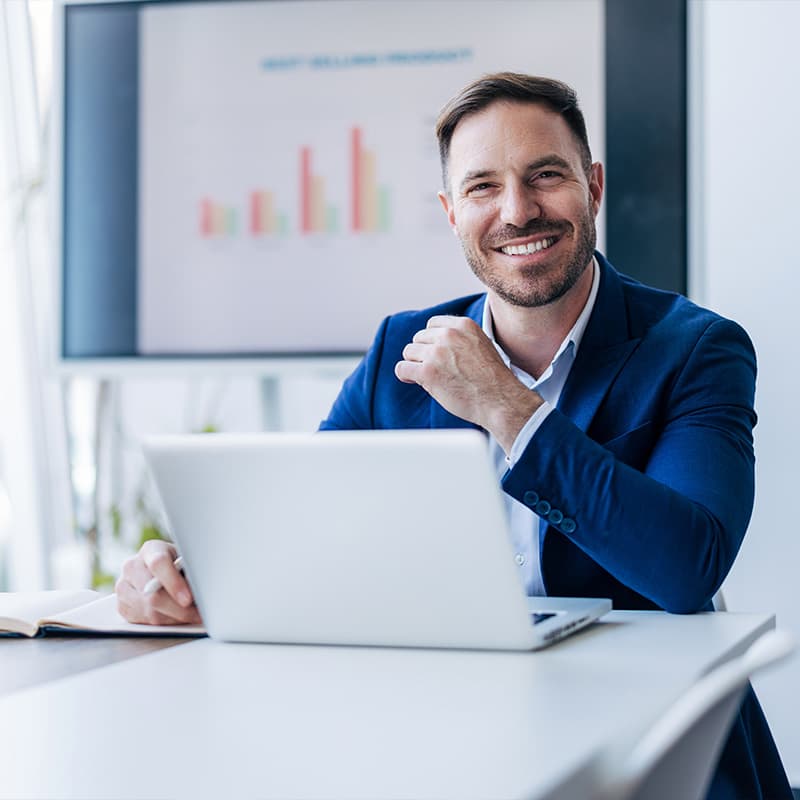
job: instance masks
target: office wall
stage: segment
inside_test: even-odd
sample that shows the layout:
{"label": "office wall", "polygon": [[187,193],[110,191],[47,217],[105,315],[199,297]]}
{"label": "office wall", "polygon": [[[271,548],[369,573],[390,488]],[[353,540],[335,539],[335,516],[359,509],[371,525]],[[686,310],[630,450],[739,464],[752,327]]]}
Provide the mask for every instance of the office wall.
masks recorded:
{"label": "office wall", "polygon": [[[799,209],[800,163],[797,157],[800,116],[796,87],[800,64],[795,32],[800,28],[800,3],[783,0],[694,0],[690,4],[692,90],[695,102],[690,153],[694,189],[691,204],[693,250],[690,262],[691,292],[706,304],[741,322],[752,336],[759,358],[757,405],[760,420],[756,430],[757,494],[754,516],[743,548],[724,589],[730,610],[777,611],[778,625],[792,630],[800,638],[800,597],[797,574],[800,569],[800,539],[794,501],[800,488],[800,430],[794,405],[800,389],[797,340],[800,263],[795,239]],[[800,657],[787,666],[756,681],[756,689],[771,725],[793,785],[800,786],[800,704],[796,701],[800,677]]]}

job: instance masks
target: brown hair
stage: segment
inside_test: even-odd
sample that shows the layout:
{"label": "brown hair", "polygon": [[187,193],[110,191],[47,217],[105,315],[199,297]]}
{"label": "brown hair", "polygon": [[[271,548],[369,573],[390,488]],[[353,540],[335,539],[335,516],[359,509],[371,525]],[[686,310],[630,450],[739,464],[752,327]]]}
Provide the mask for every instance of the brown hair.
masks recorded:
{"label": "brown hair", "polygon": [[458,123],[466,116],[482,111],[494,102],[505,101],[541,104],[562,116],[577,140],[581,153],[582,166],[586,172],[590,171],[592,160],[584,118],[579,106],[575,90],[567,84],[553,79],[510,72],[502,72],[486,75],[472,82],[455,95],[440,111],[436,124],[435,131],[438,139],[444,188],[449,193],[447,165],[451,140]]}

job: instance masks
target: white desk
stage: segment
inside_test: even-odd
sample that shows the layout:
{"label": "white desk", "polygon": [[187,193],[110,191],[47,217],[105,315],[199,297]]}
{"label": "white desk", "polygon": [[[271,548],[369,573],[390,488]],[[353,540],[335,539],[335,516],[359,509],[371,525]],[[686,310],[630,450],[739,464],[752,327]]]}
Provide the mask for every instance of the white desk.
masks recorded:
{"label": "white desk", "polygon": [[539,798],[561,785],[563,797],[580,797],[604,744],[645,724],[712,665],[740,651],[775,622],[771,616],[742,614],[674,616],[653,612],[612,612],[604,621],[547,650],[532,654],[226,644],[203,639],[0,697],[0,798],[382,798]]}

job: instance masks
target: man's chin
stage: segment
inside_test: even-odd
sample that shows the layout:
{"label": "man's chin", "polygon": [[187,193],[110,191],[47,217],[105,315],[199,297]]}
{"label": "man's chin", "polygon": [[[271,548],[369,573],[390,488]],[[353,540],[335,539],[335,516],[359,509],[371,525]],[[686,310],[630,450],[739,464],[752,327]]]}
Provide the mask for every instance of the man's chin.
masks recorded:
{"label": "man's chin", "polygon": [[506,287],[488,286],[492,293],[507,304],[522,308],[538,308],[547,306],[559,299],[567,292],[568,288],[533,289],[529,287],[524,290],[513,290]]}

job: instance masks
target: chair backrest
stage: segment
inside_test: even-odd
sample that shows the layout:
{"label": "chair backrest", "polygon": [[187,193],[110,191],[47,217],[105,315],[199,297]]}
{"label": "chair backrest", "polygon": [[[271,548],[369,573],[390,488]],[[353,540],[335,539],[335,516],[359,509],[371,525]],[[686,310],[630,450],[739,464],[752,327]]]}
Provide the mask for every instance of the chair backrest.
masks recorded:
{"label": "chair backrest", "polygon": [[610,751],[601,768],[596,795],[598,800],[701,800],[705,796],[725,740],[751,676],[756,672],[788,656],[796,648],[792,637],[783,631],[772,631],[765,634],[752,644],[746,652],[720,665],[702,677],[629,747],[616,746]]}

